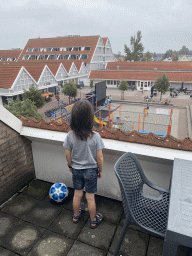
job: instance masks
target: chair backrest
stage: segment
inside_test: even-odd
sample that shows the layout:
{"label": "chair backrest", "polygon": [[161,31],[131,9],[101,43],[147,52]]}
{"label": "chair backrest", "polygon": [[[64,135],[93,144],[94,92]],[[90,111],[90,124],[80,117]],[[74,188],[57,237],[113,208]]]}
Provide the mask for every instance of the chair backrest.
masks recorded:
{"label": "chair backrest", "polygon": [[129,152],[124,154],[119,158],[114,167],[115,171],[117,177],[119,182],[124,210],[126,214],[131,214],[131,216],[133,216],[130,205],[133,198],[138,196],[138,192],[140,194],[144,183],[148,184],[148,181],[144,174],[141,166],[134,154],[133,154]]}

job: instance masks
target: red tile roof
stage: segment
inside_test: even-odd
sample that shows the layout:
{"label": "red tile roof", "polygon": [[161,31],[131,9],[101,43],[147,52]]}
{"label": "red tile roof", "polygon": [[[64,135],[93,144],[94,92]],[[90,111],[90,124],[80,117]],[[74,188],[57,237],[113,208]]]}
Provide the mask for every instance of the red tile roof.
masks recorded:
{"label": "red tile roof", "polygon": [[[125,132],[119,129],[115,130],[117,131],[112,131],[105,127],[99,130],[98,131],[95,127],[94,130],[98,132],[99,132],[102,138],[135,143],[148,145],[167,148],[182,150],[187,151],[192,151],[192,140],[188,138],[186,138],[182,140],[177,139],[170,135],[167,135],[167,136],[163,138],[153,134],[154,133],[150,133],[147,135],[142,135],[140,134],[136,131],[130,132],[132,133]],[[23,117],[20,117],[20,119],[23,123],[23,126],[37,128],[41,129],[57,131],[62,132],[67,132],[71,130],[69,124],[65,122],[61,124],[56,121],[54,121],[48,122],[43,119],[42,119],[38,121],[33,118],[29,118],[27,119]]]}
{"label": "red tile roof", "polygon": [[104,46],[106,45],[108,38],[107,36],[106,38],[102,38]]}
{"label": "red tile roof", "polygon": [[11,88],[11,87],[15,80],[18,74],[21,69],[21,67],[0,67],[0,88],[4,88],[6,89]]}
{"label": "red tile roof", "polygon": [[0,50],[0,58],[18,58],[22,51],[23,50]]}
{"label": "red tile roof", "polygon": [[[0,62],[0,81],[2,81],[2,83],[0,83],[0,88],[11,88],[11,87],[17,76],[22,66],[27,70],[34,79],[37,83],[39,79],[45,66],[46,65],[47,65],[53,74],[55,76],[58,70],[61,63],[62,63],[68,73],[70,69],[73,61],[79,72],[82,62],[74,61],[73,60],[67,61],[65,60],[61,61],[61,59],[58,63],[58,61],[49,62],[49,61],[36,62],[38,61],[32,61],[20,62],[22,61],[14,62]],[[13,70],[15,71],[13,73],[12,69]],[[5,79],[6,77],[6,81],[4,81]]]}
{"label": "red tile roof", "polygon": [[106,69],[111,70],[117,69],[118,66],[120,70],[152,70],[157,69],[157,71],[163,70],[164,71],[169,71],[173,70],[177,71],[181,70],[182,71],[188,71],[192,70],[192,62],[108,62]]}
{"label": "red tile roof", "polygon": [[42,73],[45,66],[43,65],[41,66],[38,67],[38,68],[35,66],[25,66],[25,68],[30,74],[34,79],[37,83]]}
{"label": "red tile roof", "polygon": [[[91,60],[96,46],[100,36],[76,36],[74,37],[67,37],[49,38],[45,38],[29,39],[25,47],[20,56],[19,60],[22,60],[23,55],[39,55],[44,54],[42,55],[49,54],[81,54],[88,54],[88,58],[85,62],[90,63]],[[65,47],[86,47],[84,46],[91,47],[91,51],[61,51],[41,52],[27,52],[28,47],[29,48],[43,48],[50,47],[48,48]],[[86,60],[80,60],[81,62]],[[41,60],[36,60],[39,61]],[[53,60],[48,60],[51,61]]]}
{"label": "red tile roof", "polygon": [[192,82],[192,72],[169,72],[145,71],[126,71],[116,70],[114,71],[110,70],[106,70],[104,71],[91,71],[91,72],[89,76],[90,79],[98,79],[111,80],[109,79],[118,80],[124,80],[122,79],[129,80],[147,80],[154,81],[159,77],[163,75],[164,73],[168,76],[170,81]]}

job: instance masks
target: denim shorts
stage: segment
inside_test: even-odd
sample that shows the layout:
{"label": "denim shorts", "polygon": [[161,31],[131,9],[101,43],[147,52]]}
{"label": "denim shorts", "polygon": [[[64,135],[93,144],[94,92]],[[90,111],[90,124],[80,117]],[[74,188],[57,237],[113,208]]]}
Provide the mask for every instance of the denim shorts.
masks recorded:
{"label": "denim shorts", "polygon": [[72,168],[72,176],[74,189],[79,190],[83,189],[85,186],[85,191],[88,193],[96,193],[97,191],[97,184],[98,172],[98,168],[80,169],[76,169]]}

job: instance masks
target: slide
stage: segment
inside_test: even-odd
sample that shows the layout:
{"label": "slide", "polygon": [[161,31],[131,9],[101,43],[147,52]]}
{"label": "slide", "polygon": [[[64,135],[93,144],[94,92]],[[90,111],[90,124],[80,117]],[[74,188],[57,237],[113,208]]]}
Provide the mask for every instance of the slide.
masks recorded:
{"label": "slide", "polygon": [[100,121],[100,120],[95,117],[97,116],[94,116],[94,121],[99,124],[105,125],[106,127],[107,123],[103,121]]}

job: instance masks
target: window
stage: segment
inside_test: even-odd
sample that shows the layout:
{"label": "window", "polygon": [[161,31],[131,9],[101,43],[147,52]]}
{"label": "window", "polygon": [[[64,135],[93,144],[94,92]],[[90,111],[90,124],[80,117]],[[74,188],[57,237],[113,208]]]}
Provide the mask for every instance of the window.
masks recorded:
{"label": "window", "polygon": [[150,86],[150,82],[148,82],[148,86]]}
{"label": "window", "polygon": [[57,58],[57,55],[51,55],[50,54],[49,59],[54,60],[58,59]]}
{"label": "window", "polygon": [[143,87],[143,82],[141,82],[141,87]]}
{"label": "window", "polygon": [[116,85],[116,80],[114,80],[114,85]]}
{"label": "window", "polygon": [[79,51],[79,47],[74,47],[74,51]]}
{"label": "window", "polygon": [[64,57],[64,59],[68,59],[69,57],[69,55],[63,55]]}
{"label": "window", "polygon": [[60,48],[53,48],[52,52],[53,51],[60,51]]}
{"label": "window", "polygon": [[33,48],[29,48],[28,47],[27,52],[32,52],[33,50]]}
{"label": "window", "polygon": [[36,59],[36,55],[31,55],[29,59],[34,60]]}
{"label": "window", "polygon": [[66,51],[72,51],[72,47],[68,47],[67,46]]}
{"label": "window", "polygon": [[86,54],[82,54],[82,59],[87,59],[88,57],[88,55]]}
{"label": "window", "polygon": [[91,47],[85,47],[84,50],[86,51],[90,51],[91,49]]}
{"label": "window", "polygon": [[60,54],[59,59],[64,59],[65,55],[61,55]]}
{"label": "window", "polygon": [[24,58],[26,61],[29,57],[29,55],[25,55]]}
{"label": "window", "polygon": [[76,55],[71,55],[71,59],[76,59]]}
{"label": "window", "polygon": [[147,82],[145,82],[144,85],[144,87],[147,87]]}
{"label": "window", "polygon": [[46,50],[47,52],[52,51],[52,48],[46,48]]}
{"label": "window", "polygon": [[46,59],[45,58],[45,55],[39,55],[39,59],[42,60]]}
{"label": "window", "polygon": [[35,52],[39,52],[40,50],[40,48],[34,48],[33,52],[34,51]]}
{"label": "window", "polygon": [[110,85],[110,80],[107,80],[107,84]]}

